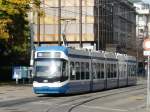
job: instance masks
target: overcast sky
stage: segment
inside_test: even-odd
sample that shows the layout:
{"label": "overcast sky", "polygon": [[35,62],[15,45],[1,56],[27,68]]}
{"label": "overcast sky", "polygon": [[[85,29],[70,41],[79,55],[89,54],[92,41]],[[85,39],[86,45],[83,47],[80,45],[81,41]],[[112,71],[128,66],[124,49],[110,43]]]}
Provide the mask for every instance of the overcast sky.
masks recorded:
{"label": "overcast sky", "polygon": [[144,2],[149,3],[150,3],[150,0],[143,0]]}

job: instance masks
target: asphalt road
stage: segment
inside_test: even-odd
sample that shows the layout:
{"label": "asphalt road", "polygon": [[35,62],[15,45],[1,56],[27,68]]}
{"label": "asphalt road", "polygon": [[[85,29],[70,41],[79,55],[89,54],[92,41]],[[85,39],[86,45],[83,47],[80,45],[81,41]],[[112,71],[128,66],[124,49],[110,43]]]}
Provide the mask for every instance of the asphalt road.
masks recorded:
{"label": "asphalt road", "polygon": [[31,85],[25,86],[6,85],[0,86],[0,112],[146,112],[146,106],[145,108],[146,102],[146,85],[141,83],[136,86],[122,88],[104,91],[91,93],[74,95],[64,95],[66,96],[54,95],[49,96],[43,95],[35,95],[32,91],[32,87]]}

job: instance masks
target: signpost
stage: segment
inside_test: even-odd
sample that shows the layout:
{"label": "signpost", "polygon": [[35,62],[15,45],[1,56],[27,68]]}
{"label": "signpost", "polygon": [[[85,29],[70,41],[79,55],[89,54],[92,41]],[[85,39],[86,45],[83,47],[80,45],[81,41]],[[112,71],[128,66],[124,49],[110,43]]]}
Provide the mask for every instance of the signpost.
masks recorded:
{"label": "signpost", "polygon": [[144,56],[147,56],[148,57],[147,66],[148,64],[147,69],[147,111],[149,111],[150,101],[150,67],[149,69],[150,65],[149,66],[150,62],[150,38],[148,38],[144,40],[143,44],[144,52],[143,51]]}
{"label": "signpost", "polygon": [[31,67],[29,70],[29,67],[21,66],[15,66],[13,69],[13,72],[12,76],[13,74],[12,78],[16,80],[16,84],[20,83],[19,82],[19,79],[22,79],[23,81],[23,85],[25,81],[25,79],[29,78],[28,79],[32,78],[30,77],[31,75],[29,71],[30,70],[31,72]]}

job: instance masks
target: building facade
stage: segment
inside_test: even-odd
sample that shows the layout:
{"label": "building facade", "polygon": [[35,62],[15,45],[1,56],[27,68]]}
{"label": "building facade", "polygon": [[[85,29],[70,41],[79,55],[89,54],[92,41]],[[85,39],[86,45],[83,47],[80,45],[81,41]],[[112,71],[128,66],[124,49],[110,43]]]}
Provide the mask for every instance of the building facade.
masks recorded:
{"label": "building facade", "polygon": [[[115,48],[115,51],[127,53],[127,49],[134,49],[134,45],[133,41],[135,40],[136,31],[135,30],[136,25],[135,10],[132,4],[126,0],[82,0],[82,41],[83,47],[90,46],[94,46],[95,45],[97,50],[113,50],[110,48]],[[66,35],[65,36],[69,46],[72,46],[79,47],[80,35],[80,27],[80,7],[79,1],[81,0],[61,0],[61,33]],[[43,45],[56,44],[58,43],[58,9],[59,3],[58,5],[58,0],[45,0],[41,2],[41,6],[45,13],[45,16],[40,18],[40,41]],[[37,22],[35,18],[34,21],[34,40],[35,44],[38,40],[37,39]]]}
{"label": "building facade", "polygon": [[135,53],[136,47],[136,42],[135,44],[136,36],[136,13],[135,8],[134,8],[132,3],[126,0],[114,0],[114,8],[113,10],[114,14],[113,18],[114,36],[114,43],[116,44],[118,52],[125,53],[129,53],[130,51],[132,52],[134,51]]}
{"label": "building facade", "polygon": [[138,53],[139,56],[138,56],[140,60],[143,60],[143,46],[142,48],[143,41],[144,39],[149,37],[150,35],[150,5],[143,2],[137,2],[139,3],[135,3],[134,5],[136,8],[137,14],[136,19],[137,23],[136,21],[137,25],[136,30],[137,34],[136,32],[137,49]]}

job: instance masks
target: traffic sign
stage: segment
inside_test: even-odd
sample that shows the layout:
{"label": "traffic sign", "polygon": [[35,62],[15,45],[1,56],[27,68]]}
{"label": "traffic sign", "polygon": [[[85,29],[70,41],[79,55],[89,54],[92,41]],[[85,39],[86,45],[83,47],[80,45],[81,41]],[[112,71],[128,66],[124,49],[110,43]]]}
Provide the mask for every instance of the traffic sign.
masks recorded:
{"label": "traffic sign", "polygon": [[146,50],[148,51],[144,51],[143,54],[145,56],[150,56],[150,51]]}
{"label": "traffic sign", "polygon": [[150,52],[150,38],[148,38],[144,40],[143,45],[144,50],[149,50]]}

